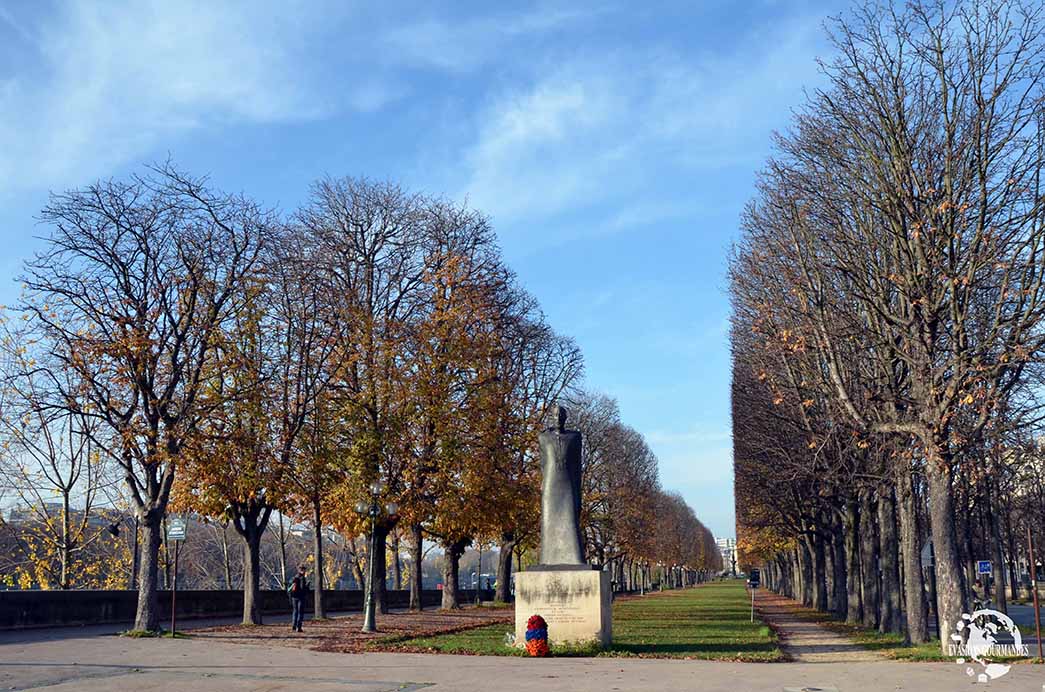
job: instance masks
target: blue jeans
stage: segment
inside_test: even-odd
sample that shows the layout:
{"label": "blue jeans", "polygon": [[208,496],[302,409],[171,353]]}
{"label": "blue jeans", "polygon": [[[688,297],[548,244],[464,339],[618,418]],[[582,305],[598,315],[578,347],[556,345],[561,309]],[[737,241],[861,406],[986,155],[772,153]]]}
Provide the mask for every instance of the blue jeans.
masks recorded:
{"label": "blue jeans", "polygon": [[292,629],[297,630],[301,629],[303,620],[305,599],[299,598],[292,598],[293,614]]}

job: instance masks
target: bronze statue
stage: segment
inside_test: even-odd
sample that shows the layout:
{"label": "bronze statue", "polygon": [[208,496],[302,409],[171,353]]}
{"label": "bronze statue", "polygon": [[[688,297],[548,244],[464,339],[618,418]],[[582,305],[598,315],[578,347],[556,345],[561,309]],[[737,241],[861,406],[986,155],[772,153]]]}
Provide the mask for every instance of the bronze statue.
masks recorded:
{"label": "bronze statue", "polygon": [[579,432],[564,429],[568,411],[562,406],[556,406],[557,427],[549,428],[539,435],[542,473],[541,552],[540,565],[571,565],[586,566],[580,530],[581,484],[581,436]]}

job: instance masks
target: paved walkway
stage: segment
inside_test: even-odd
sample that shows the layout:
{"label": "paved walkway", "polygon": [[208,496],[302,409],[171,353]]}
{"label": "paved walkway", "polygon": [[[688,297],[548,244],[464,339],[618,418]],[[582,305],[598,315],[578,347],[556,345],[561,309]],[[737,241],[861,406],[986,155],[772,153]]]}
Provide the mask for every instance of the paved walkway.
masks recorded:
{"label": "paved walkway", "polygon": [[[963,666],[948,663],[924,664],[883,661],[835,663],[751,663],[605,658],[561,658],[545,659],[381,653],[353,654],[325,653],[270,646],[254,646],[202,640],[136,639],[99,636],[58,641],[46,640],[0,646],[0,691],[43,690],[50,692],[96,692],[104,690],[136,690],[140,692],[196,692],[256,690],[271,692],[418,692],[459,692],[464,690],[598,692],[649,692],[699,690],[703,692],[774,692],[815,689],[825,692],[903,691],[918,692],[948,692],[971,688]],[[1041,692],[1045,679],[1045,665],[1021,665],[993,683],[990,689]]]}
{"label": "paved walkway", "polygon": [[882,660],[881,656],[860,646],[847,637],[814,623],[799,618],[793,611],[800,606],[797,602],[764,589],[756,591],[756,608],[761,615],[781,636],[781,648],[793,661],[809,663],[871,661]]}
{"label": "paved walkway", "polygon": [[[22,642],[51,641],[120,634],[132,628],[133,622],[93,625],[76,625],[5,630],[0,630],[0,645]],[[180,619],[175,623],[179,632],[224,626],[237,625],[242,624],[242,616],[233,617]],[[264,615],[264,621],[266,625],[278,624],[286,626],[291,622],[291,614]],[[358,613],[358,610],[329,612],[327,617],[334,618],[343,617]],[[170,628],[170,620],[165,620],[160,623],[163,628]],[[404,612],[406,609],[393,609],[393,612]],[[311,614],[305,616],[307,625]]]}

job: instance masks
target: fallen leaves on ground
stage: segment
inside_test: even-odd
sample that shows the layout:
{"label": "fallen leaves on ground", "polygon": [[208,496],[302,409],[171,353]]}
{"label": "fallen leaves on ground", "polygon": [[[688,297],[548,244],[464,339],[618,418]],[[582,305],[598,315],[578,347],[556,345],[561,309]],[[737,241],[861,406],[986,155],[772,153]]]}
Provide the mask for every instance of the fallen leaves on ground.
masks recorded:
{"label": "fallen leaves on ground", "polygon": [[236,643],[286,646],[317,651],[351,653],[397,648],[396,643],[410,639],[458,632],[494,624],[514,622],[513,608],[468,607],[460,610],[445,611],[399,612],[377,616],[378,633],[361,633],[362,615],[356,614],[324,620],[305,622],[301,633],[291,631],[288,623],[265,625],[235,625],[214,627],[193,631],[193,637],[201,640],[216,639]]}

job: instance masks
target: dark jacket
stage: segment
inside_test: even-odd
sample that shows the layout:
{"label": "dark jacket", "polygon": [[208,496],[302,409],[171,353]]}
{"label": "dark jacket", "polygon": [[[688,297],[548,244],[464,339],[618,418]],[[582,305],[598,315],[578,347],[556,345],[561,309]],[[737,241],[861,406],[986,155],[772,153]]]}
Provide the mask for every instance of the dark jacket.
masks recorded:
{"label": "dark jacket", "polygon": [[299,574],[295,576],[288,590],[290,597],[296,599],[306,599],[309,589],[309,585],[305,576]]}

